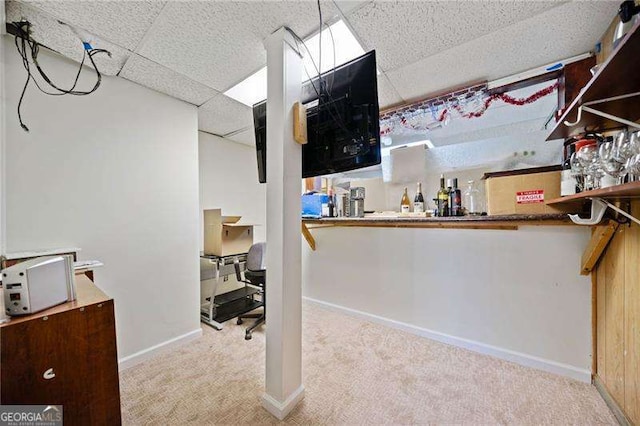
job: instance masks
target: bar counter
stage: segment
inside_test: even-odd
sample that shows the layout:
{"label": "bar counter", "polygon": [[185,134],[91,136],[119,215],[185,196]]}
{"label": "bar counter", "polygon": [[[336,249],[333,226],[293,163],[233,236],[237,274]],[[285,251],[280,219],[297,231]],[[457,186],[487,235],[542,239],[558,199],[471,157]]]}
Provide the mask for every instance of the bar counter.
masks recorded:
{"label": "bar counter", "polygon": [[302,219],[302,233],[310,247],[315,250],[315,240],[309,229],[328,227],[365,227],[388,228],[430,228],[453,229],[474,229],[517,230],[519,226],[575,226],[567,214],[559,213],[557,214],[525,214],[501,215],[442,217],[411,217],[367,216],[362,218],[344,217],[332,218]]}

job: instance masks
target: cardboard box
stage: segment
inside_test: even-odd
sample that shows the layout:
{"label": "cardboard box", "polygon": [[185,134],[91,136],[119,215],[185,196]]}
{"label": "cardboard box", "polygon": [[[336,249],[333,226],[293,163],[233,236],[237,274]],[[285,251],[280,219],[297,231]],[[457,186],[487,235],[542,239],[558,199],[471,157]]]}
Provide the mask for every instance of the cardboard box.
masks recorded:
{"label": "cardboard box", "polygon": [[491,174],[485,175],[486,183],[487,209],[488,215],[533,214],[546,214],[561,213],[562,210],[546,205],[545,201],[560,197],[560,171],[551,171],[535,172],[539,169],[528,169],[510,172],[506,174]]}
{"label": "cardboard box", "polygon": [[242,216],[222,216],[221,209],[213,209],[209,210],[204,210],[204,253],[207,255],[226,256],[238,254],[247,252],[253,243],[253,225],[249,224],[237,224]]}

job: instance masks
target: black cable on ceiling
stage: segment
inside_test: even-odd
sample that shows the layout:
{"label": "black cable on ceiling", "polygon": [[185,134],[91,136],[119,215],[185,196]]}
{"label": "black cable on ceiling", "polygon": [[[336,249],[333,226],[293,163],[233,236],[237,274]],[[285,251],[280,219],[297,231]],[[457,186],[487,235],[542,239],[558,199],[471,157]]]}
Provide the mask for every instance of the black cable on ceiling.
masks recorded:
{"label": "black cable on ceiling", "polygon": [[[18,116],[21,127],[28,132],[29,128],[23,123],[21,112],[21,108],[28,85],[32,80],[38,89],[45,94],[55,96],[67,95],[82,96],[88,95],[96,91],[100,85],[102,80],[102,76],[93,58],[94,54],[105,53],[109,56],[112,54],[108,51],[103,49],[95,49],[88,44],[83,42],[84,47],[83,58],[71,88],[67,89],[61,88],[51,80],[41,67],[38,61],[38,57],[39,49],[42,45],[31,38],[31,23],[27,21],[13,22],[8,24],[15,36],[15,44],[18,52],[22,59],[23,66],[27,72],[27,79],[23,88],[17,108]],[[92,88],[84,91],[76,90],[76,87],[85,62],[86,57],[88,57],[96,73],[96,81]],[[41,77],[54,91],[53,93],[42,88],[32,72],[30,58]]]}

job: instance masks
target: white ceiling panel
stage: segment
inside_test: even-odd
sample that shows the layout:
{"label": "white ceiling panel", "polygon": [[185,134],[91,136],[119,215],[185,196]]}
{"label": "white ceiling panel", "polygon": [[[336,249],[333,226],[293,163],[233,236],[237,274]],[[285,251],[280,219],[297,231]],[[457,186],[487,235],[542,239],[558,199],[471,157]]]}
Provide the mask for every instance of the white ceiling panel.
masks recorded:
{"label": "white ceiling panel", "polygon": [[489,34],[397,70],[387,72],[387,76],[405,100],[420,98],[471,82],[496,79],[589,51],[604,32],[615,15],[619,5],[614,2],[576,2],[569,3],[511,26],[501,31]]}
{"label": "white ceiling panel", "polygon": [[393,86],[385,74],[382,73],[377,76],[378,98],[380,110],[403,102],[403,100],[397,91]]}
{"label": "white ceiling panel", "polygon": [[[84,50],[81,40],[71,30],[68,26],[60,24],[55,18],[35,8],[20,2],[8,1],[6,5],[6,15],[7,22],[18,21],[25,19],[31,22],[33,39],[65,56],[78,62],[82,60]],[[109,75],[116,75],[121,70],[129,56],[130,52],[113,44],[99,40],[98,47],[109,50],[113,56],[110,57],[103,53],[96,54],[93,58],[102,74]],[[46,63],[42,65],[46,72]],[[88,58],[84,63],[89,64]]]}
{"label": "white ceiling panel", "polygon": [[165,5],[166,1],[155,1],[151,0],[139,1],[39,1],[22,0],[60,19],[65,22],[81,28],[104,39],[131,50],[135,49]]}
{"label": "white ceiling panel", "polygon": [[[150,30],[138,52],[142,55],[200,82],[223,92],[262,67],[266,64],[266,54],[263,44],[264,38],[282,26],[289,26],[303,38],[318,27],[319,18],[315,1],[288,1],[262,1],[240,2],[220,1],[198,2],[169,2]],[[323,0],[323,19],[328,20],[338,12],[332,1]]]}
{"label": "white ceiling panel", "polygon": [[119,76],[134,82],[155,90],[198,106],[218,95],[220,93],[200,83],[190,79],[167,68],[135,54],[132,54],[130,58],[126,63]]}
{"label": "white ceiling panel", "polygon": [[333,0],[336,5],[345,16],[352,12],[362,7],[368,3],[370,3],[374,0]]}
{"label": "white ceiling panel", "polygon": [[233,135],[227,136],[226,138],[236,142],[244,144],[250,146],[255,146],[255,137],[253,128],[251,128]]}
{"label": "white ceiling panel", "polygon": [[253,125],[253,120],[251,108],[224,95],[220,94],[202,105],[198,110],[198,115],[199,129],[207,131],[215,134],[224,135]]}
{"label": "white ceiling panel", "polygon": [[[558,1],[525,1],[511,0],[489,1],[443,1],[376,1],[358,9],[346,17],[364,44],[365,50],[376,49],[379,68],[386,71],[395,69],[463,43],[550,9],[563,3]],[[552,39],[552,32],[546,36]],[[570,20],[565,23],[573,25]]]}

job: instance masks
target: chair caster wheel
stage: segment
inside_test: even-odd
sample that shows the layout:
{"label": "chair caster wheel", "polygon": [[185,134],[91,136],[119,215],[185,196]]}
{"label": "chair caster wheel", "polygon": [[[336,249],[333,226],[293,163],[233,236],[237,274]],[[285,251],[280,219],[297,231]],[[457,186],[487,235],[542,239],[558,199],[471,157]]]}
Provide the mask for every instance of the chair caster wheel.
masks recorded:
{"label": "chair caster wheel", "polygon": [[246,333],[245,338],[245,340],[251,340],[252,338],[252,337],[251,333]]}
{"label": "chair caster wheel", "polygon": [[240,325],[243,324],[243,320],[239,318],[238,318],[236,323],[238,324],[236,325]]}

